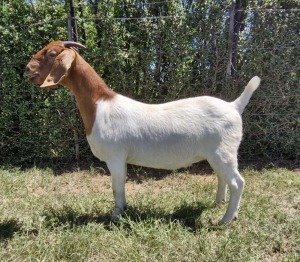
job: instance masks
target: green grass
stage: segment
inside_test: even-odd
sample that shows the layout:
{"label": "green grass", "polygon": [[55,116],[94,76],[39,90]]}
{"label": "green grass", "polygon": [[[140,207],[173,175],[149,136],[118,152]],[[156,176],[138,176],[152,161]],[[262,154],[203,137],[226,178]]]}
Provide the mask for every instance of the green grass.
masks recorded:
{"label": "green grass", "polygon": [[241,172],[247,181],[238,220],[227,226],[216,226],[216,223],[224,213],[227,205],[215,206],[214,201],[216,190],[216,177],[212,175],[201,175],[186,173],[180,173],[152,178],[148,176],[143,179],[130,179],[126,185],[127,189],[128,210],[117,225],[110,223],[110,213],[113,208],[113,199],[109,176],[97,173],[95,169],[63,174],[56,176],[52,170],[42,170],[34,168],[26,171],[0,169],[0,192],[1,196],[0,223],[0,261],[169,261],[300,261],[300,173],[283,169],[261,170],[263,171],[245,170]]}

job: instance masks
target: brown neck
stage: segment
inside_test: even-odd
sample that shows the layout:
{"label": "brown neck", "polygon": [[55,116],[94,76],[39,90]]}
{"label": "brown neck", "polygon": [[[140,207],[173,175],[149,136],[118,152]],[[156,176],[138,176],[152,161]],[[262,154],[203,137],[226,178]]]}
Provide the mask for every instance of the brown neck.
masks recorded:
{"label": "brown neck", "polygon": [[80,112],[85,127],[86,135],[90,135],[95,120],[96,114],[96,102],[100,100],[109,100],[113,99],[116,93],[108,87],[102,79],[95,71],[81,56],[77,54],[76,58],[73,64],[68,73],[71,77],[66,76],[60,84],[64,85],[71,90],[75,97],[76,102]]}

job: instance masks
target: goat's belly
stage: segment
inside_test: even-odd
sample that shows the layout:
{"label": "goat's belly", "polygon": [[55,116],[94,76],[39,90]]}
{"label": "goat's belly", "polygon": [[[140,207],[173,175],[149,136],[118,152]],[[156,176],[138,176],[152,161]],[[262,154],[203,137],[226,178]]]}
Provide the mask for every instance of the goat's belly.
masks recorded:
{"label": "goat's belly", "polygon": [[205,159],[204,157],[199,154],[193,154],[185,152],[185,150],[179,151],[168,150],[164,150],[164,152],[152,151],[154,152],[148,151],[140,151],[138,150],[132,154],[128,154],[127,163],[141,166],[161,169],[165,169],[172,170],[180,168],[187,167],[195,163]]}
{"label": "goat's belly", "polygon": [[101,160],[106,162],[109,161],[115,161],[122,160],[129,164],[137,165],[146,167],[172,170],[189,166],[206,158],[200,151],[201,146],[189,145],[188,147],[187,143],[178,143],[170,145],[164,145],[164,143],[148,143],[144,141],[141,143],[133,144],[129,147],[121,143],[110,143],[108,144],[102,143],[98,140],[91,137],[87,137],[91,149],[94,155]]}
{"label": "goat's belly", "polygon": [[199,158],[196,159],[192,161],[182,161],[170,162],[152,161],[151,160],[145,161],[144,159],[140,160],[136,159],[131,161],[127,161],[128,164],[131,164],[146,167],[160,169],[174,170],[190,166],[194,163],[196,163],[205,159]]}

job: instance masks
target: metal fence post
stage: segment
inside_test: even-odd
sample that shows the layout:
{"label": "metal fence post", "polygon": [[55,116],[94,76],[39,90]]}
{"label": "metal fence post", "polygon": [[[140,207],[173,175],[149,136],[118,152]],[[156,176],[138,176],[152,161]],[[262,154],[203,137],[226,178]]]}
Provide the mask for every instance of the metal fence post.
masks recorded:
{"label": "metal fence post", "polygon": [[[69,14],[67,19],[68,33],[68,40],[71,41],[78,42],[78,38],[77,25],[76,21],[75,10],[73,0],[70,0],[70,14]],[[79,143],[79,137],[77,128],[72,123],[71,125],[73,129],[74,139],[75,146],[74,144],[75,150],[75,158],[78,162],[79,158],[79,150],[80,152]],[[72,100],[75,107],[77,107],[75,99],[73,95],[72,96]],[[72,113],[73,117],[77,118],[77,115],[73,113]],[[72,110],[72,112],[76,112],[77,111]]]}

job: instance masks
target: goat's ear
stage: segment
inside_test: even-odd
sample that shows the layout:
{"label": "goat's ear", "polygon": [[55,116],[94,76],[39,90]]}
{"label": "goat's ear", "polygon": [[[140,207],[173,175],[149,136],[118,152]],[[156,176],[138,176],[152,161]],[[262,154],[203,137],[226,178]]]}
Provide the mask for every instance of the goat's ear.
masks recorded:
{"label": "goat's ear", "polygon": [[70,69],[73,62],[76,56],[76,52],[70,49],[67,49],[57,56],[54,62],[50,72],[49,74],[44,81],[44,83],[40,86],[43,87],[48,87],[58,85],[61,81],[67,74],[68,70]]}

